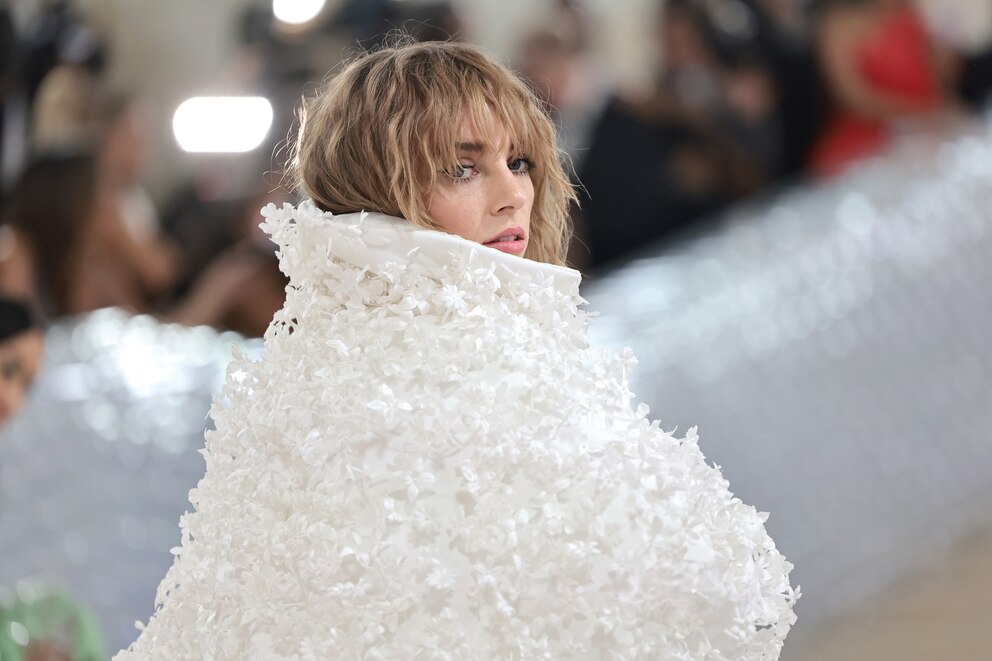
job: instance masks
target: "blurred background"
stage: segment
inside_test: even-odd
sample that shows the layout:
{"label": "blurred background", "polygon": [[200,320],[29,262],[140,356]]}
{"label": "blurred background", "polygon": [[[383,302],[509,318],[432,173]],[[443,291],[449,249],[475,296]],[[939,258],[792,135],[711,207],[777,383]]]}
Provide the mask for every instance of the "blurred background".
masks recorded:
{"label": "blurred background", "polygon": [[254,354],[286,287],[271,245],[257,228],[263,204],[296,200],[280,176],[299,101],[344,59],[401,31],[423,40],[451,38],[476,42],[527,78],[554,118],[581,192],[569,262],[584,273],[595,345],[633,348],[640,359],[632,388],[667,428],[700,426],[702,449],[744,501],[772,514],[767,525],[804,592],[783,659],[992,659],[992,107],[992,0],[211,0],[0,0],[0,660],[105,659],[137,637],[136,620],[147,621],[179,535],[177,522],[204,467],[199,454],[211,395],[222,384],[233,343]]}

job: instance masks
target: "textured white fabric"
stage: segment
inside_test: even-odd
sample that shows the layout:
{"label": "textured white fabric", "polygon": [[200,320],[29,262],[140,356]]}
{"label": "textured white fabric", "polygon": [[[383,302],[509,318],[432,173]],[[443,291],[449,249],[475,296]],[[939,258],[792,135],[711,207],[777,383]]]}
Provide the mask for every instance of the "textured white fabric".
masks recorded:
{"label": "textured white fabric", "polygon": [[693,430],[679,440],[646,418],[646,407],[633,408],[626,375],[635,362],[629,351],[611,356],[588,347],[577,272],[508,255],[450,235],[371,213],[332,217],[308,205],[264,208],[264,228],[280,246],[281,266],[291,280],[286,303],[269,328],[259,363],[237,355],[212,412],[217,428],[206,435],[206,475],[189,497],[197,512],[183,516],[175,563],[158,589],[159,609],[122,661],[138,659],[705,659],[776,659],[794,616],[788,564],[764,530],[765,515],[733,498],[719,470],[706,464]]}

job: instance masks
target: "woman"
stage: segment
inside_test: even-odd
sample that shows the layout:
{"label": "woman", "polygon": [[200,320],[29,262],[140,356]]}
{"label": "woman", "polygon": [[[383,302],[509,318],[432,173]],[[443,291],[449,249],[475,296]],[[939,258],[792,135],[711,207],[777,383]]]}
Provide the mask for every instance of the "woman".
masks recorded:
{"label": "woman", "polygon": [[616,658],[776,658],[794,617],[788,564],[763,529],[763,516],[732,498],[719,471],[707,465],[692,433],[676,440],[632,406],[625,375],[634,361],[629,353],[612,357],[588,348],[576,272],[561,266],[570,189],[558,159],[552,125],[524,83],[471,45],[431,43],[382,49],[351,62],[308,107],[297,150],[296,169],[314,204],[265,208],[265,228],[280,247],[281,266],[290,279],[285,305],[272,322],[259,363],[236,357],[213,411],[216,429],[207,433],[206,476],[190,494],[197,511],[182,518],[183,544],[159,591],[160,608],[122,660],[215,658],[380,659]]}
{"label": "woman", "polygon": [[814,173],[824,176],[839,173],[855,161],[874,154],[887,145],[895,127],[899,122],[928,120],[947,107],[943,86],[941,65],[946,62],[931,39],[921,16],[907,0],[825,0],[818,9],[816,36],[818,54],[825,81],[834,101],[833,115],[811,152],[811,167]]}
{"label": "woman", "polygon": [[102,283],[127,283],[113,304],[135,311],[148,311],[156,300],[170,289],[176,279],[180,264],[179,250],[161,231],[157,213],[149,195],[140,182],[148,157],[148,140],[143,107],[139,99],[120,93],[106,96],[102,101],[99,146],[100,185],[103,204],[88,256],[88,266]]}
{"label": "woman", "polygon": [[[130,235],[121,216],[117,200],[102,179],[98,158],[84,151],[42,154],[27,167],[13,188],[0,232],[0,285],[7,291],[31,300],[44,317],[52,318],[78,314],[104,307],[117,306],[133,312],[147,311],[146,285],[163,271],[154,256],[140,247]],[[134,270],[119,267],[124,261],[132,265]]]}
{"label": "woman", "polygon": [[82,312],[97,306],[98,292],[92,277],[85,267],[87,247],[91,240],[99,201],[96,162],[91,155],[73,152],[42,155],[29,164],[13,188],[0,236],[0,285],[8,294],[31,302],[32,307],[47,318]]}

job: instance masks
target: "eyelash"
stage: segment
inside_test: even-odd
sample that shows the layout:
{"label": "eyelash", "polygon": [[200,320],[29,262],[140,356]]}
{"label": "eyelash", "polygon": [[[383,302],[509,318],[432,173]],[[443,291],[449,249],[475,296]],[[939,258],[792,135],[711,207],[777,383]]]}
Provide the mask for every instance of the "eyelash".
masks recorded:
{"label": "eyelash", "polygon": [[[476,172],[471,176],[467,177],[463,176],[466,171],[474,171],[476,165],[469,165],[459,164],[450,170],[443,172],[457,184],[471,182],[475,177]],[[521,157],[513,159],[508,165],[519,163],[524,166],[517,170],[510,170],[513,174],[521,176],[529,174],[533,167],[533,163],[528,157]]]}

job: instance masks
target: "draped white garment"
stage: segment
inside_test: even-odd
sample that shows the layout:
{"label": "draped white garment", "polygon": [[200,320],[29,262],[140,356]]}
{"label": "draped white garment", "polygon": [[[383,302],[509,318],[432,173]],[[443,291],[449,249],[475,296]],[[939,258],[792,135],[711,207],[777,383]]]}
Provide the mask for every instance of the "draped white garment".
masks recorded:
{"label": "draped white garment", "polygon": [[719,470],[706,464],[693,430],[680,440],[648,420],[646,406],[632,407],[626,374],[635,361],[629,351],[613,356],[588,347],[578,272],[501,253],[469,241],[374,213],[331,216],[308,205],[264,208],[264,227],[279,245],[281,266],[290,278],[287,301],[270,326],[259,363],[236,354],[212,411],[216,428],[206,434],[206,475],[189,496],[196,510],[181,519],[182,544],[158,594],[159,607],[136,643],[116,659],[240,659],[776,659],[795,616],[789,565],[764,530],[765,515],[733,498]]}

